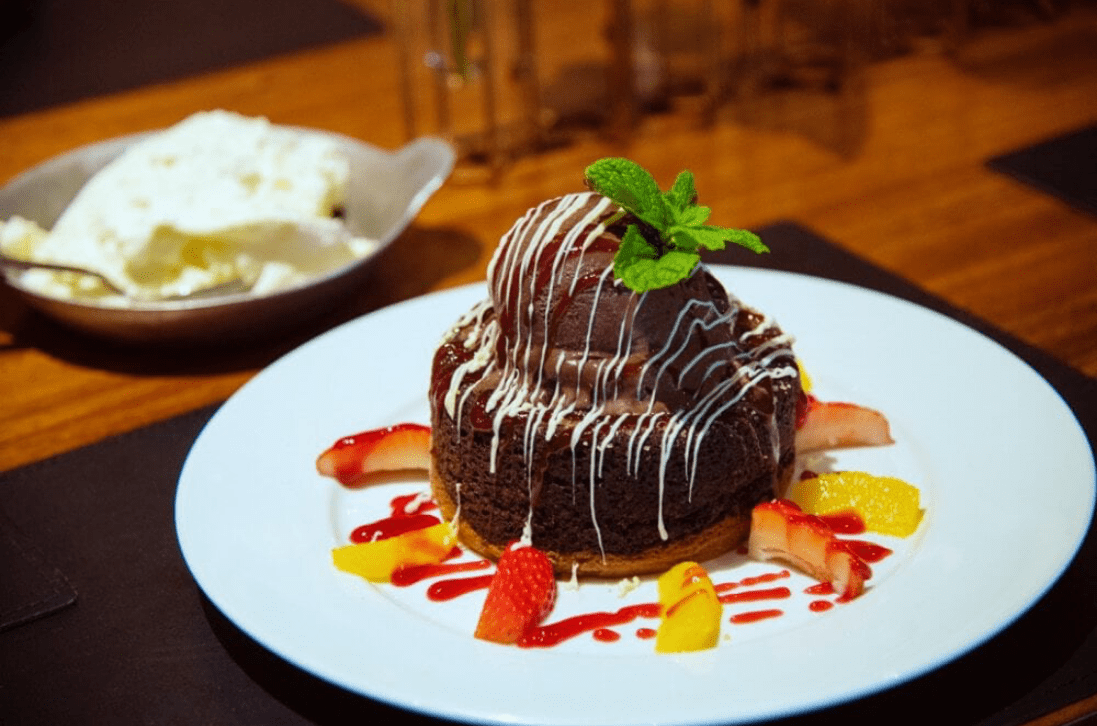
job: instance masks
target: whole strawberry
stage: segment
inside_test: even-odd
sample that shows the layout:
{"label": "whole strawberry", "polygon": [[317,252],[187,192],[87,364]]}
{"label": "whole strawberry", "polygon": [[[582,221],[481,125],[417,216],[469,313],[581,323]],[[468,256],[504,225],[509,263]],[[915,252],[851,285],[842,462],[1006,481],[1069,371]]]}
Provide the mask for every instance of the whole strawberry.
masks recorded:
{"label": "whole strawberry", "polygon": [[477,638],[505,644],[515,643],[525,631],[539,624],[551,611],[555,602],[557,587],[551,562],[544,553],[530,546],[512,542],[499,558],[496,572],[491,581],[475,633]]}

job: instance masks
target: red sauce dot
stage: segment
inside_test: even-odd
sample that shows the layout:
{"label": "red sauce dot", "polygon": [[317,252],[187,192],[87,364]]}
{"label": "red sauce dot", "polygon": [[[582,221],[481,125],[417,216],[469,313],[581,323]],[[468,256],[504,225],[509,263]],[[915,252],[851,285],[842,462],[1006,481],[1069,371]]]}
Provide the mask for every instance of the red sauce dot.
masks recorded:
{"label": "red sauce dot", "polygon": [[648,639],[656,637],[657,632],[655,629],[643,627],[636,630],[636,637],[643,639]]}
{"label": "red sauce dot", "polygon": [[741,585],[748,586],[776,581],[777,580],[789,578],[791,574],[789,570],[782,570],[778,572],[765,574],[757,576],[745,578],[740,582]]}
{"label": "red sauce dot", "polygon": [[805,588],[804,593],[811,595],[827,595],[834,594],[833,586],[828,582],[824,582]]}
{"label": "red sauce dot", "polygon": [[868,563],[876,563],[881,561],[893,553],[890,549],[874,543],[857,540],[845,540],[842,545],[853,554]]}
{"label": "red sauce dot", "polygon": [[533,628],[524,633],[517,643],[518,647],[550,647],[583,633],[625,624],[639,617],[655,618],[660,616],[661,606],[657,603],[645,603],[624,607],[615,612],[597,612],[578,615],[553,623]]}
{"label": "red sauce dot", "polygon": [[487,589],[494,575],[483,575],[483,576],[442,580],[432,584],[427,591],[427,598],[433,601],[446,601],[480,589]]}
{"label": "red sauce dot", "polygon": [[[405,516],[425,513],[432,510],[437,509],[437,504],[428,497],[423,496],[420,494],[414,493],[394,497],[390,502],[391,511],[393,516]],[[416,501],[419,501],[414,508],[409,510],[409,506]]]}
{"label": "red sauce dot", "polygon": [[597,628],[592,633],[593,640],[594,639],[601,642],[614,642],[620,639],[620,635],[614,630],[606,628]]}
{"label": "red sauce dot", "polygon": [[865,532],[865,524],[862,518],[856,511],[849,510],[827,514],[819,516],[833,532],[844,534],[860,534]]}
{"label": "red sauce dot", "polygon": [[441,522],[437,517],[427,514],[418,514],[414,515],[403,515],[390,517],[359,526],[349,535],[352,543],[366,543],[389,538],[415,530],[432,526]]}
{"label": "red sauce dot", "polygon": [[734,624],[746,624],[774,618],[783,615],[783,611],[778,609],[768,609],[766,610],[753,611],[734,615],[730,618],[730,622]]}
{"label": "red sauce dot", "polygon": [[476,560],[471,562],[430,564],[398,567],[392,574],[391,579],[392,584],[399,587],[406,587],[426,579],[463,572],[488,568],[492,564],[487,560]]}
{"label": "red sauce dot", "polygon": [[830,609],[834,606],[830,601],[824,600],[814,600],[809,605],[809,609],[813,612],[823,612]]}
{"label": "red sauce dot", "polygon": [[755,601],[769,599],[783,599],[791,596],[791,592],[789,588],[785,587],[776,587],[767,589],[753,590],[736,593],[732,593],[719,596],[720,602],[726,604],[740,602]]}

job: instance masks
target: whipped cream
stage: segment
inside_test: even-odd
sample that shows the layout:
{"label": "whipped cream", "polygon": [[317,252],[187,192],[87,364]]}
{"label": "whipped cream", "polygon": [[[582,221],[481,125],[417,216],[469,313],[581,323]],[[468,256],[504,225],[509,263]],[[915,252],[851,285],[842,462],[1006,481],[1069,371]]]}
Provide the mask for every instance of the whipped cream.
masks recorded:
{"label": "whipped cream", "polygon": [[[375,250],[377,241],[354,236],[339,217],[333,216],[346,202],[351,165],[336,138],[274,125],[262,118],[249,118],[223,110],[197,113],[170,128],[135,143],[88,181],[49,231],[17,216],[0,225],[0,247],[9,255],[27,260],[75,265],[101,272],[130,299],[147,300],[187,294],[239,278],[259,294],[290,286],[341,267]],[[66,299],[112,297],[108,287],[87,275],[41,270],[22,272],[21,283],[45,294]]]}

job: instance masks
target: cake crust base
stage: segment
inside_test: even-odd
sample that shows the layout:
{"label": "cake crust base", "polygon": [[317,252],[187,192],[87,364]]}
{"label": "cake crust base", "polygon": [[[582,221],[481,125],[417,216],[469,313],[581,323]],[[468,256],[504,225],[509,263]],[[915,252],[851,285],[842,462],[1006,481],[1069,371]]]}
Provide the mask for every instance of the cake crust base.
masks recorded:
{"label": "cake crust base", "polygon": [[[743,515],[733,515],[717,522],[701,531],[670,542],[659,544],[632,555],[623,555],[586,550],[563,553],[551,550],[543,550],[553,564],[557,576],[568,577],[574,575],[582,577],[615,578],[661,573],[684,561],[705,561],[725,554],[746,541],[750,527],[750,512]],[[457,503],[453,501],[446,488],[432,466],[430,473],[432,495],[445,521],[456,521],[458,539],[466,547],[487,558],[497,560],[507,543],[500,544],[488,542],[472,527],[459,517]],[[788,467],[782,479],[786,479],[792,467]]]}

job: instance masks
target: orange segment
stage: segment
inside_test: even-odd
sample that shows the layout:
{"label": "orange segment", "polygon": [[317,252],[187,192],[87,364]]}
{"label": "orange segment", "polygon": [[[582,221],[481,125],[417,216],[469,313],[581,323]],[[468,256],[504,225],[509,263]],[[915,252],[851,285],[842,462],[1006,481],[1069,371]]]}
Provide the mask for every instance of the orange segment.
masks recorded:
{"label": "orange segment", "polygon": [[898,478],[878,476],[857,470],[823,474],[817,477],[797,482],[791,486],[786,496],[808,513],[823,515],[852,509],[860,515],[869,531],[901,537],[909,536],[917,529],[924,513],[920,506],[920,493],[918,488]]}

